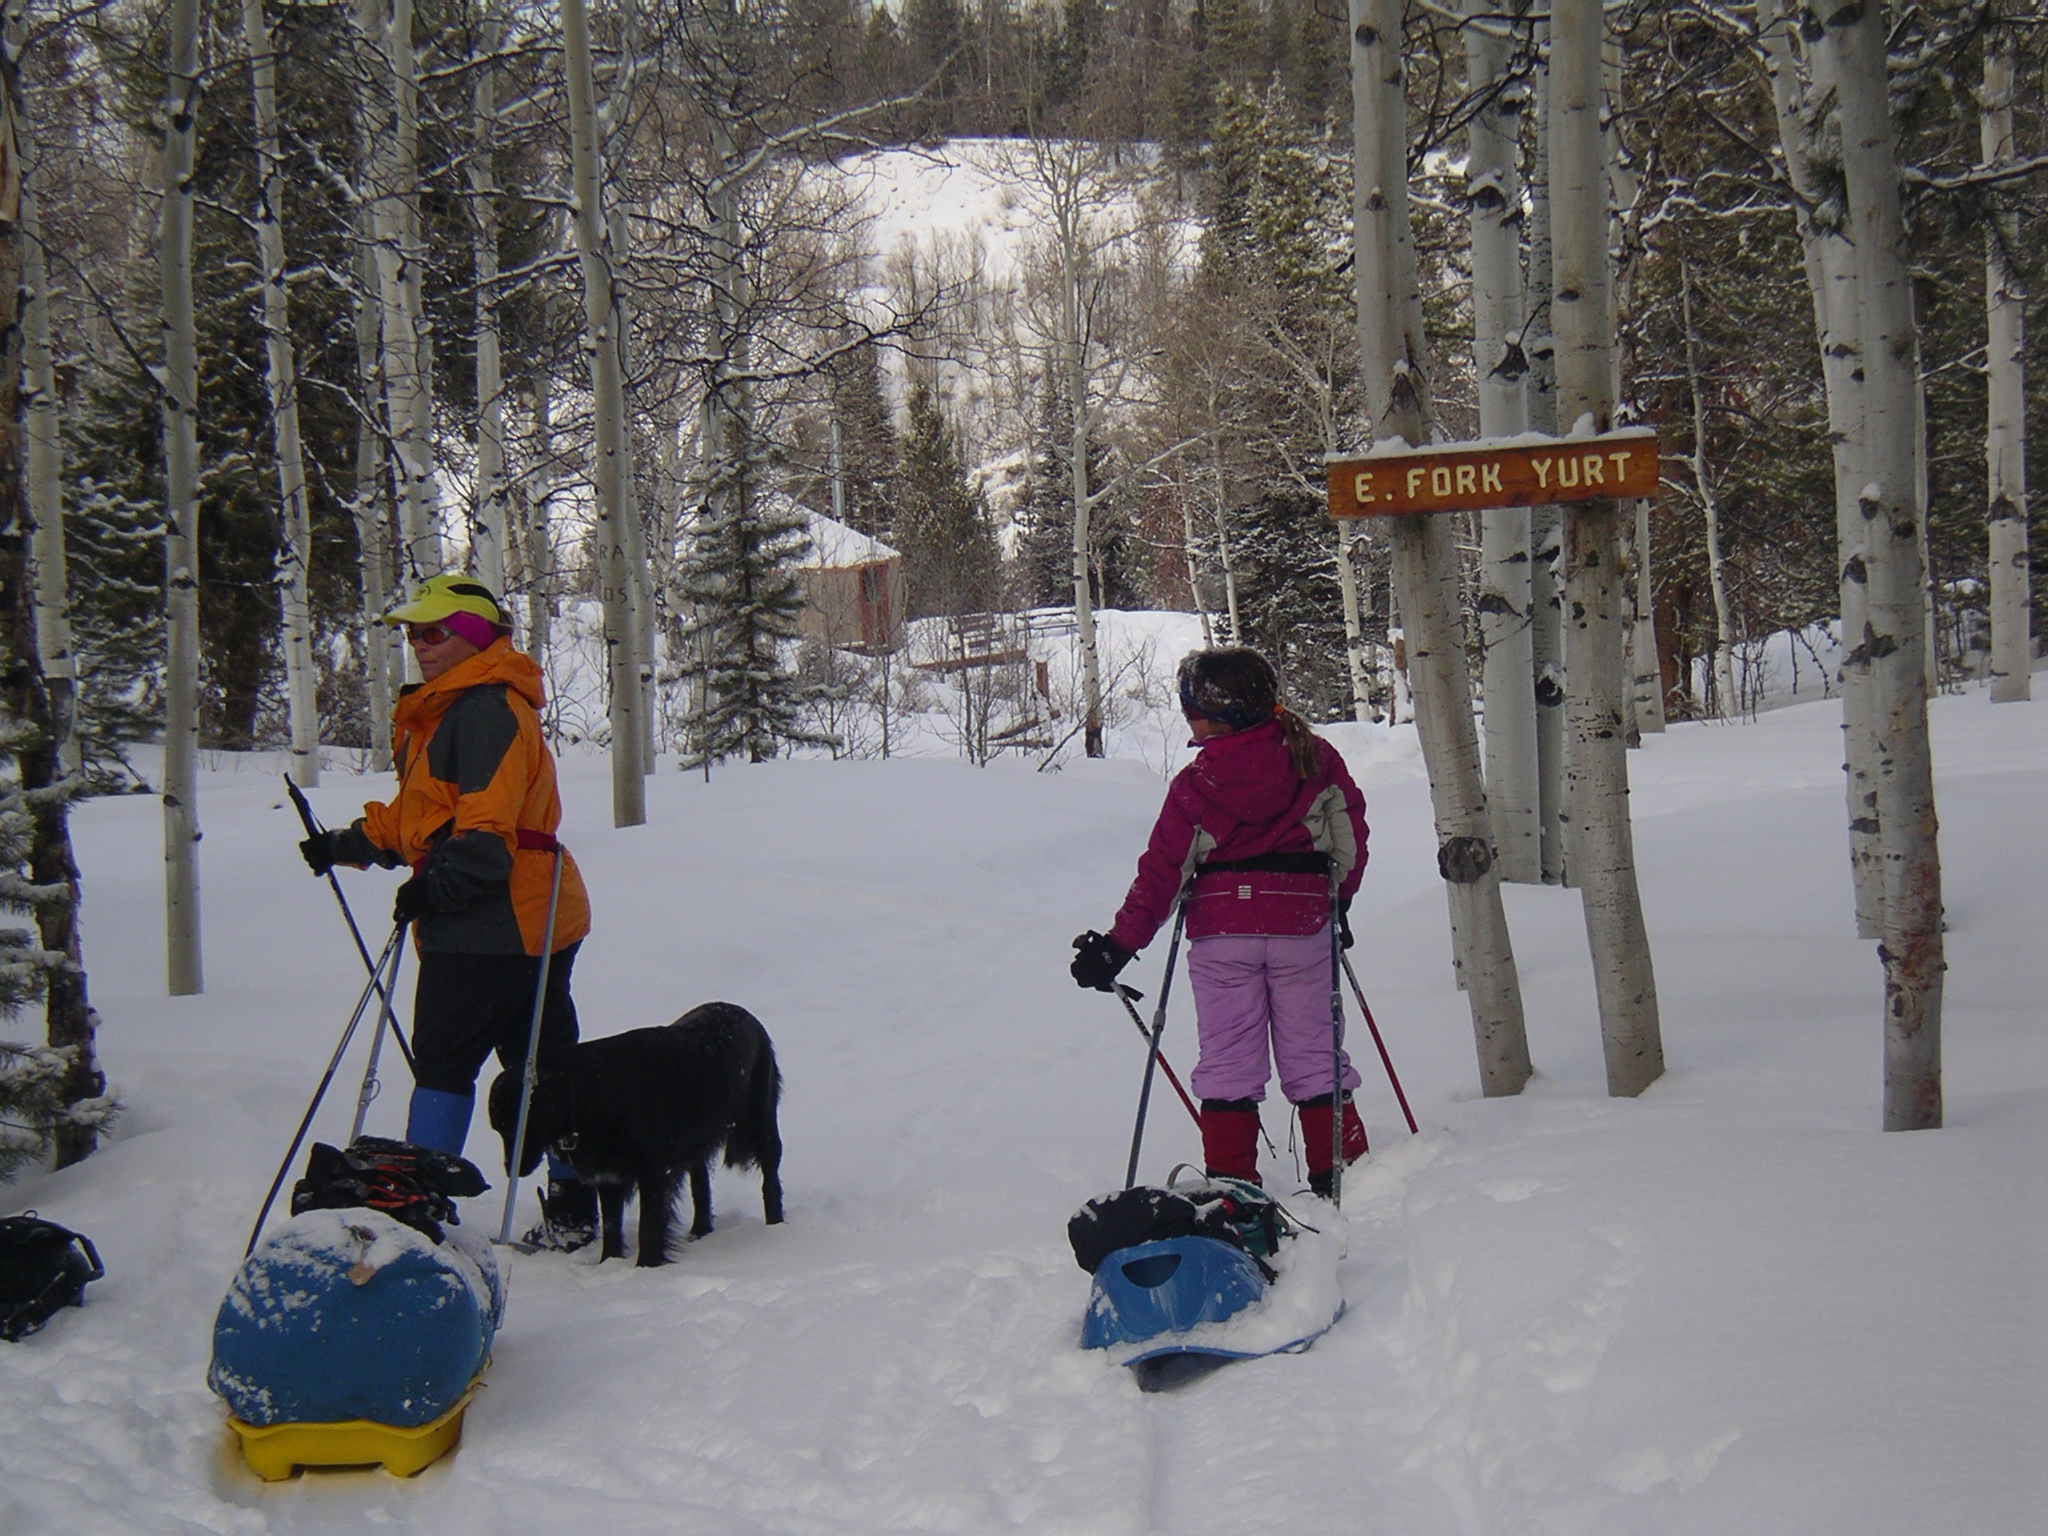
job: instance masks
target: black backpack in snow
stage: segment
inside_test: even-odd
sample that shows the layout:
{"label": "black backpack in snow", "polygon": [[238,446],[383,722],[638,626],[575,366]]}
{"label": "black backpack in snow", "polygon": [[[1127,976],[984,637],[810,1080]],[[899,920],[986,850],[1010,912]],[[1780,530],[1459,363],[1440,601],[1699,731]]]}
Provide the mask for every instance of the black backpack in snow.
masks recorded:
{"label": "black backpack in snow", "polygon": [[105,1270],[89,1238],[30,1213],[0,1219],[0,1340],[13,1342],[40,1329],[62,1306],[82,1306],[85,1285],[104,1276]]}
{"label": "black backpack in snow", "polygon": [[1110,1253],[1139,1244],[1190,1236],[1206,1236],[1224,1241],[1250,1254],[1270,1282],[1276,1274],[1266,1262],[1293,1224],[1279,1203],[1255,1184],[1233,1179],[1213,1179],[1178,1189],[1143,1185],[1089,1200],[1069,1221],[1068,1234],[1078,1265],[1092,1275]]}
{"label": "black backpack in snow", "polygon": [[412,1143],[375,1137],[359,1137],[345,1150],[315,1142],[310,1151],[306,1176],[294,1185],[290,1210],[294,1216],[310,1210],[360,1208],[378,1210],[426,1235],[438,1244],[444,1237],[438,1222],[460,1223],[453,1198],[480,1195],[490,1187],[476,1167],[459,1156]]}

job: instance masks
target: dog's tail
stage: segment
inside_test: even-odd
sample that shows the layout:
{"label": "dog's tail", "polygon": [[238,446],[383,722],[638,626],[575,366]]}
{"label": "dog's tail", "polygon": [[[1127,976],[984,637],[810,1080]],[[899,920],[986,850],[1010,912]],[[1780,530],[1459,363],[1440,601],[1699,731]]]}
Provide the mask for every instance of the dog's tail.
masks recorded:
{"label": "dog's tail", "polygon": [[777,1111],[782,1088],[782,1079],[770,1039],[757,1023],[757,1049],[750,1064],[744,1096],[744,1108],[726,1143],[724,1161],[727,1167],[753,1165],[772,1172],[779,1164],[782,1152]]}

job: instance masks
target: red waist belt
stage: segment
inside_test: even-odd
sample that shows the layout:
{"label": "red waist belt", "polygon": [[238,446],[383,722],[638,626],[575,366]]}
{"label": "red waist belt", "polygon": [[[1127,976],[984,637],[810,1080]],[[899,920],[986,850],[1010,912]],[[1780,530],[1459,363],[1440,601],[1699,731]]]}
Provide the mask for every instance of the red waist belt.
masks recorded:
{"label": "red waist belt", "polygon": [[[537,851],[555,854],[562,853],[561,844],[553,834],[535,829],[520,828],[515,831],[516,848],[523,851]],[[412,863],[411,868],[415,875],[423,875],[434,851],[430,848],[428,852]]]}

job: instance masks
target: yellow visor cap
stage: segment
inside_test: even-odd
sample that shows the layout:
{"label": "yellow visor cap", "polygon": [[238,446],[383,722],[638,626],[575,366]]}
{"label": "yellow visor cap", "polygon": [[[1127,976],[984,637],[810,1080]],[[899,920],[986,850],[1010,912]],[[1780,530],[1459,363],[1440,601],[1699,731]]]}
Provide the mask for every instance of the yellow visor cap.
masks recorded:
{"label": "yellow visor cap", "polygon": [[458,613],[472,614],[496,626],[504,626],[506,621],[497,599],[488,587],[464,573],[447,573],[430,578],[417,591],[411,601],[386,613],[381,622],[391,626],[434,623]]}

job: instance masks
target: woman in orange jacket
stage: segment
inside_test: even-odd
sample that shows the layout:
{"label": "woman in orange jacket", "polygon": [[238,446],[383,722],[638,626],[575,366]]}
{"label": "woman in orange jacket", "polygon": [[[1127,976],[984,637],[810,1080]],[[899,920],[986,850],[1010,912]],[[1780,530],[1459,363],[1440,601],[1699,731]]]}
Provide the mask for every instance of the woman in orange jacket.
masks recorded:
{"label": "woman in orange jacket", "polygon": [[[400,786],[391,802],[369,804],[354,825],[309,837],[301,849],[317,875],[337,864],[412,869],[397,895],[393,921],[411,924],[420,957],[413,1029],[415,1082],[406,1140],[461,1154],[471,1118],[478,1072],[494,1050],[507,1071],[522,1071],[548,918],[554,859],[562,860],[561,881],[538,1052],[543,1070],[579,1037],[570,983],[577,948],[589,929],[588,896],[574,860],[554,840],[561,814],[554,761],[539,728],[544,679],[535,661],[512,647],[504,614],[491,590],[464,574],[444,574],[427,581],[412,602],[390,613],[384,622],[404,628],[424,681],[405,687],[394,712],[394,760]],[[595,1224],[594,1190],[551,1178],[546,1237],[572,1238]]]}

